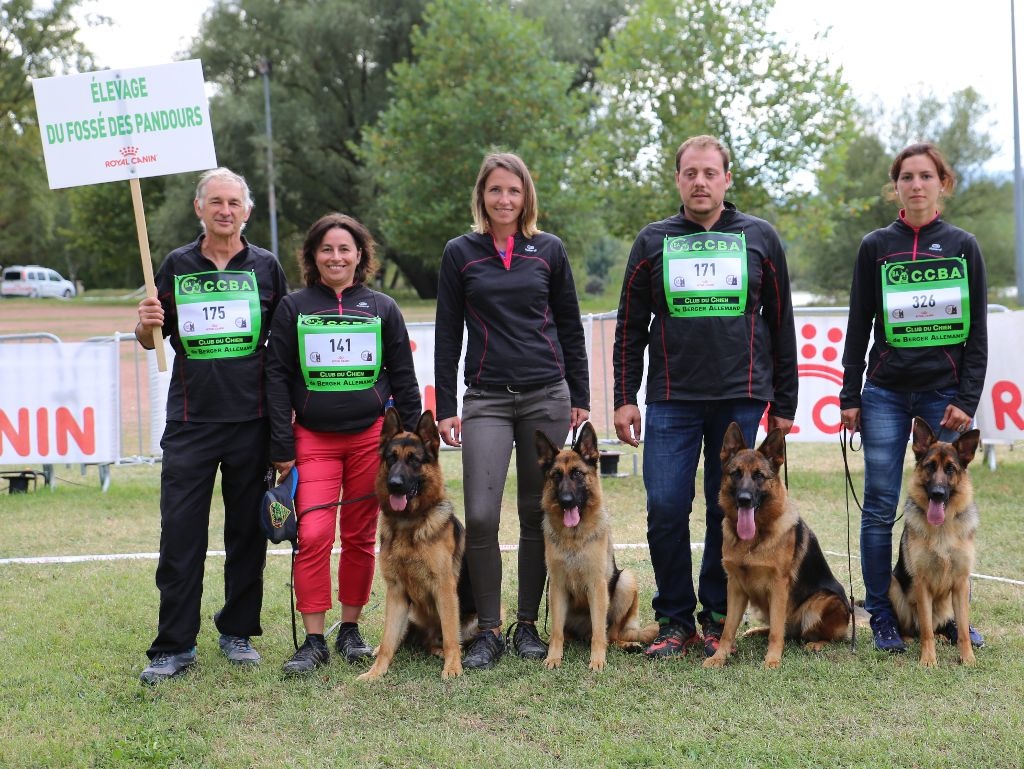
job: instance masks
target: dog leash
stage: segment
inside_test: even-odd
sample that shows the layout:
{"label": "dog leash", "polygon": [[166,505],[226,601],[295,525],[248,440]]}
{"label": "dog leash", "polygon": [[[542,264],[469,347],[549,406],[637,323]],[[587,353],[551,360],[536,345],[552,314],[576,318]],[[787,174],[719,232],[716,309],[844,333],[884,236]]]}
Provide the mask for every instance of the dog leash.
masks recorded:
{"label": "dog leash", "polygon": [[[297,639],[297,630],[294,585],[294,566],[296,556],[299,550],[297,537],[292,547],[289,587],[293,644],[296,651],[300,648]],[[312,506],[296,513],[296,524],[303,515],[309,512],[353,503],[376,497],[376,493],[370,493],[355,498]],[[325,638],[342,623],[336,623],[324,634]]]}
{"label": "dog leash", "polygon": [[851,652],[856,654],[856,622],[853,583],[852,560],[852,528],[849,502],[851,494],[859,510],[863,513],[863,509],[854,488],[848,462],[847,447],[849,443],[850,451],[860,451],[852,446],[853,434],[844,426],[840,435],[840,442],[845,474],[847,533],[847,545],[849,588],[849,597],[851,609]]}

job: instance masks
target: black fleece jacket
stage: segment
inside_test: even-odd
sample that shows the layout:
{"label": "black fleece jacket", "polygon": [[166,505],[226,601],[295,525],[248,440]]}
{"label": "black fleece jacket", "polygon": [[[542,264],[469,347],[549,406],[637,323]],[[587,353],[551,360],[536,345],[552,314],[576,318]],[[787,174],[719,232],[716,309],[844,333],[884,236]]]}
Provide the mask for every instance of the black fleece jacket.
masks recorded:
{"label": "black fleece jacket", "polygon": [[175,354],[167,399],[167,421],[239,423],[266,417],[263,383],[267,338],[276,308],[287,291],[287,282],[280,264],[271,252],[243,240],[244,248],[230,260],[224,270],[254,272],[258,286],[261,311],[261,331],[259,343],[251,354],[243,357],[216,359],[188,359],[178,336],[178,318],[174,295],[175,276],[217,271],[217,267],[199,250],[204,236],[200,236],[196,241],[174,250],[166,257],[155,275],[157,294],[165,313],[162,334],[170,341]]}
{"label": "black fleece jacket", "polygon": [[620,298],[613,351],[614,407],[636,403],[643,374],[644,350],[649,347],[646,402],[747,398],[770,402],[772,414],[786,420],[795,418],[798,390],[796,337],[786,256],[778,235],[767,221],[740,212],[728,201],[720,217],[708,231],[744,234],[747,248],[748,286],[745,314],[731,317],[673,317],[669,313],[663,282],[663,248],[664,238],[705,232],[705,228],[686,218],[682,206],[679,214],[646,226],[637,236],[629,257]]}
{"label": "black fleece jacket", "polygon": [[517,232],[507,268],[490,234],[469,233],[447,242],[440,266],[435,332],[435,378],[438,421],[457,415],[456,385],[459,356],[462,348],[463,326],[468,330],[464,371],[466,385],[530,385],[554,383],[565,378],[569,387],[571,407],[590,410],[589,371],[585,338],[571,267],[562,242],[556,236],[541,232],[528,239]]}
{"label": "black fleece jacket", "polygon": [[[421,412],[421,400],[415,372],[409,337],[402,314],[392,298],[359,284],[347,287],[339,297],[332,288],[319,284],[285,296],[275,314],[269,344],[266,382],[267,404],[271,422],[271,462],[285,462],[295,459],[292,411],[297,422],[311,431],[353,433],[366,430],[383,412],[390,395],[406,429],[414,429]],[[297,322],[299,315],[321,314],[372,317],[381,317],[382,355],[380,377],[370,389],[347,391],[311,391],[307,387],[299,364]]]}
{"label": "black fleece jacket", "polygon": [[[855,264],[845,345],[843,356],[844,378],[840,399],[841,409],[860,408],[864,374],[876,386],[901,392],[956,388],[958,392],[952,403],[969,415],[975,415],[982,393],[987,366],[987,281],[984,261],[975,236],[936,217],[923,227],[915,229],[901,218],[886,227],[871,232],[862,240]],[[970,330],[966,342],[927,347],[893,347],[885,340],[881,279],[882,265],[892,261],[912,261],[963,256],[967,266],[970,304]],[[865,370],[865,355],[869,341],[873,340]]]}

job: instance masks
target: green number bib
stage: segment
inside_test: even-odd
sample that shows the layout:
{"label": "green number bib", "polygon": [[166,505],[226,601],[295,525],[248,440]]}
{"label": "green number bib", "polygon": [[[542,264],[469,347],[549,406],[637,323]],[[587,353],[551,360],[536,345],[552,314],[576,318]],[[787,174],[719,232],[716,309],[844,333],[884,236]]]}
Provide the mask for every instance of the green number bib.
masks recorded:
{"label": "green number bib", "polygon": [[381,319],[333,315],[299,315],[297,325],[301,369],[308,389],[319,391],[349,391],[367,389],[373,386],[379,377],[381,364]]}
{"label": "green number bib", "polygon": [[882,291],[885,337],[892,347],[925,347],[961,343],[967,339],[970,329],[970,306],[966,262],[962,257],[888,263],[882,266]]}
{"label": "green number bib", "polygon": [[254,272],[232,271],[214,271],[184,275],[175,277],[174,297],[178,318],[178,335],[187,357],[194,359],[212,359],[242,357],[249,355],[256,349],[260,338],[262,317],[258,285]]}
{"label": "green number bib", "polygon": [[663,250],[663,276],[665,293],[670,315],[678,317],[739,316],[745,312],[748,283],[747,254],[744,235],[713,232],[664,238]]}

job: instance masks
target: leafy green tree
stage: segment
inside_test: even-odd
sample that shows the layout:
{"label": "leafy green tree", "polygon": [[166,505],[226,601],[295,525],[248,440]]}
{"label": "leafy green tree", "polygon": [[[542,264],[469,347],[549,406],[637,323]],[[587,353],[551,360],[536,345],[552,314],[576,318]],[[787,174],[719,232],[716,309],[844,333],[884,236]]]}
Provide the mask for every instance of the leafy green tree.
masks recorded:
{"label": "leafy green tree", "polygon": [[[256,204],[246,235],[254,241],[269,247],[265,118],[261,66],[269,63],[273,128],[276,202],[282,262],[294,277],[298,274],[290,257],[310,223],[323,214],[336,209],[365,219],[368,201],[356,152],[365,126],[373,123],[387,102],[386,70],[409,55],[409,32],[421,15],[423,0],[313,0],[301,3],[283,3],[272,0],[219,0],[207,14],[190,54],[203,60],[206,80],[217,87],[210,104],[219,162],[247,176]],[[194,177],[169,187],[162,210],[155,217],[155,233],[162,251],[173,247],[194,231],[195,219],[185,202],[191,198]]]}
{"label": "leafy green tree", "polygon": [[598,107],[577,163],[577,178],[596,187],[604,200],[610,229],[621,236],[632,236],[644,223],[665,217],[679,202],[673,179],[675,150],[684,139],[695,134],[715,134],[730,148],[734,159],[732,200],[745,209],[764,215],[774,202],[793,198],[799,189],[799,173],[812,169],[849,123],[853,102],[841,77],[826,61],[812,60],[787,47],[768,27],[767,19],[774,0],[641,0],[628,20],[603,47],[596,72]]}
{"label": "leafy green tree", "polygon": [[482,157],[491,150],[518,152],[531,169],[538,192],[541,227],[556,232],[570,243],[579,231],[580,219],[574,196],[564,188],[567,149],[572,146],[585,103],[572,87],[573,68],[552,59],[550,45],[540,26],[498,0],[438,0],[427,5],[423,26],[412,33],[413,61],[395,64],[391,80],[391,103],[367,135],[363,150],[369,177],[375,185],[374,219],[389,246],[389,253],[421,297],[435,297],[439,259],[446,241],[471,227],[470,194]]}
{"label": "leafy green tree", "polygon": [[55,229],[62,216],[63,195],[49,191],[42,153],[31,80],[92,67],[88,53],[75,38],[77,28],[71,15],[80,0],[56,0],[39,9],[29,0],[0,0],[0,160],[0,263],[40,261],[59,266],[73,276],[75,271],[55,236]]}
{"label": "leafy green tree", "polygon": [[937,144],[952,166],[959,180],[956,193],[945,201],[944,216],[950,222],[976,234],[984,252],[991,286],[1007,285],[1013,283],[1013,190],[1010,182],[989,177],[984,167],[995,153],[995,145],[987,131],[987,106],[971,87],[953,94],[944,102],[931,93],[909,96],[890,114],[877,109],[860,117],[855,128],[827,155],[817,174],[818,191],[801,209],[798,218],[814,224],[792,228],[798,234],[789,253],[801,286],[829,297],[832,301],[845,302],[860,241],[871,230],[888,225],[897,216],[898,206],[885,195],[891,186],[887,175],[893,158],[906,144],[928,140]]}

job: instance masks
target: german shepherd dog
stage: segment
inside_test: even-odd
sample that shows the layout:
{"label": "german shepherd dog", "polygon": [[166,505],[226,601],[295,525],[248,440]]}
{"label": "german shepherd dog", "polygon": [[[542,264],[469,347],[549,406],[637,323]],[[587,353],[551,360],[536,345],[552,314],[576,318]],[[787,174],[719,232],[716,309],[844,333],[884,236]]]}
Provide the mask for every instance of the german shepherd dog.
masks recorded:
{"label": "german shepherd dog", "polygon": [[[802,639],[810,650],[819,651],[826,642],[844,639],[853,609],[840,583],[834,578],[815,535],[792,506],[778,472],[785,461],[785,438],[782,430],[773,430],[756,450],[747,448],[739,425],[731,423],[725,434],[720,454],[723,467],[719,503],[723,510],[723,566],[727,574],[727,614],[718,651],[703,663],[706,668],[722,668],[733,651],[737,631],[749,602],[767,621],[768,646],[763,665],[771,670],[780,666],[785,639]],[[756,628],[746,634],[764,634],[766,628]]]}
{"label": "german shepherd dog", "polygon": [[384,675],[403,639],[418,640],[426,650],[443,657],[442,679],[462,674],[460,639],[475,635],[476,617],[467,572],[462,569],[466,530],[455,515],[451,501],[446,498],[439,460],[440,437],[431,411],[423,412],[413,433],[403,430],[397,409],[387,409],[380,438],[380,462],[375,488],[381,506],[379,563],[386,586],[384,630],[373,666],[358,678],[372,681]]}
{"label": "german shepherd dog", "polygon": [[961,661],[966,665],[976,664],[969,636],[969,576],[974,564],[974,537],[979,521],[979,511],[973,500],[973,490],[967,466],[975,456],[981,433],[976,429],[963,433],[952,443],[938,441],[928,424],[918,416],[913,423],[913,450],[916,462],[904,508],[904,529],[900,541],[899,554],[889,589],[889,595],[903,636],[920,635],[921,649],[920,665],[927,667],[936,666],[935,630],[955,618],[958,632],[957,644]]}
{"label": "german shepherd dog", "polygon": [[631,570],[618,568],[615,561],[609,516],[602,506],[597,436],[591,424],[586,423],[572,448],[560,450],[540,430],[536,432],[535,443],[544,479],[541,504],[544,514],[545,555],[549,577],[549,594],[552,631],[545,666],[550,670],[561,666],[566,633],[591,644],[590,669],[599,672],[605,667],[608,642],[623,648],[653,641],[659,631],[656,622],[641,629],[638,618],[639,597],[636,579]]}

